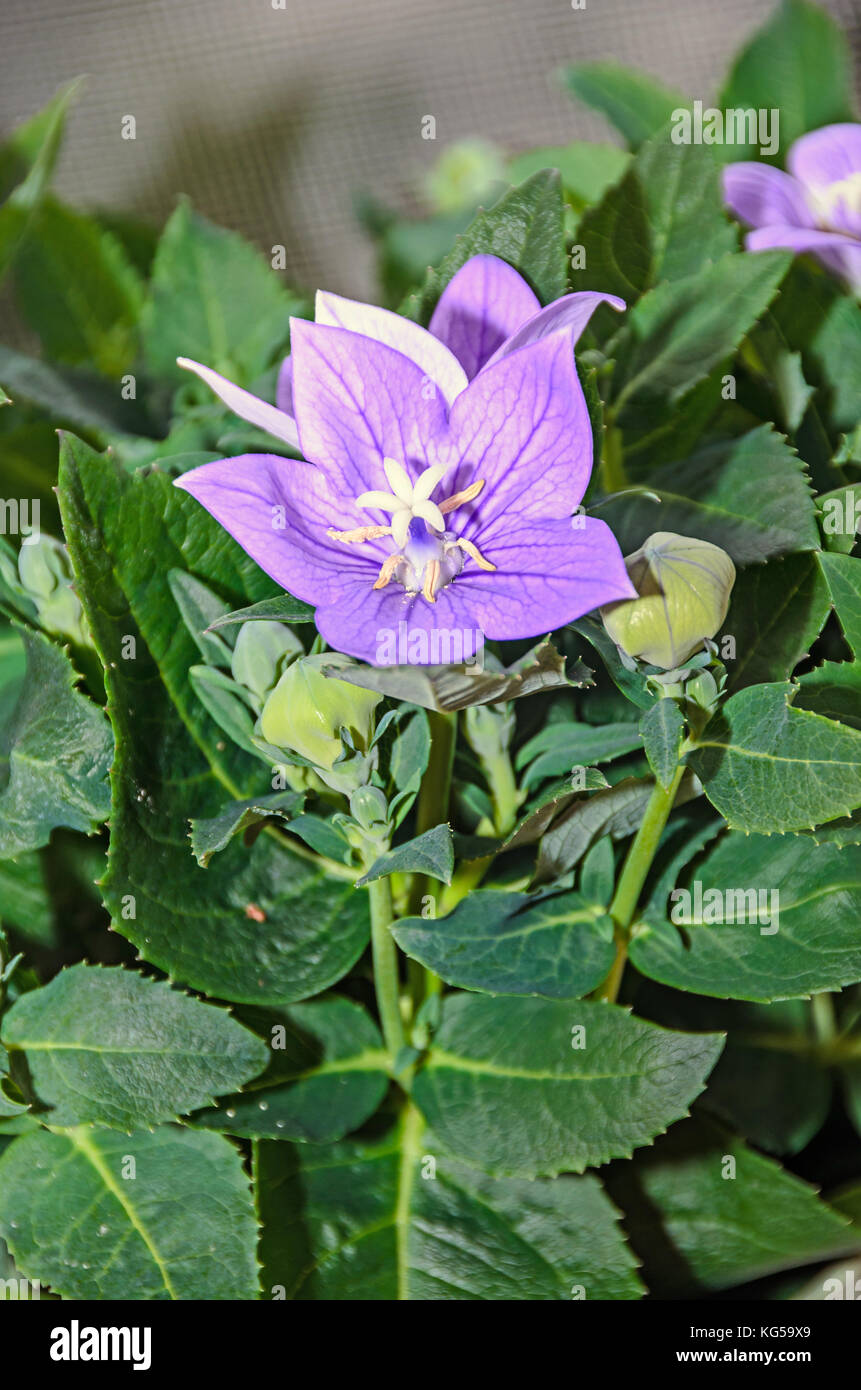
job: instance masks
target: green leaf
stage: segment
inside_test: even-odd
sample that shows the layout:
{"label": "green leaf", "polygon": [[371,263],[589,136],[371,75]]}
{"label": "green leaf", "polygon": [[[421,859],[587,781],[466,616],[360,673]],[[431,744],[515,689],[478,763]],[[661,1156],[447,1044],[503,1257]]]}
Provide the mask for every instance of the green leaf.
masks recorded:
{"label": "green leaf", "polygon": [[530,1182],[493,1180],[439,1152],[432,1136],[422,1133],[421,1118],[410,1110],[406,1119],[376,1141],[315,1148],[260,1143],[255,1146],[255,1176],[263,1228],[261,1247],[263,1296],[303,1301],[569,1301],[577,1288],[588,1299],[636,1299],[641,1289],[614,1210],[594,1176]]}
{"label": "green leaf", "polygon": [[0,208],[0,279],[4,274],[26,236],[31,219],[39,207],[50,182],[62,139],[67,111],[82,79],[77,79],[60,91],[42,111],[18,128],[0,152],[0,196],[5,200]]}
{"label": "green leaf", "polygon": [[800,675],[796,682],[798,689],[794,702],[796,708],[808,710],[861,730],[861,665],[856,662],[826,662],[821,666]]}
{"label": "green leaf", "polygon": [[818,388],[817,402],[835,430],[853,431],[858,424],[861,402],[861,306],[844,292],[839,282],[824,269],[806,259],[796,258],[781,287],[781,292],[770,312],[768,323],[773,322],[787,347],[801,353],[805,380]]}
{"label": "green leaf", "polygon": [[737,576],[723,630],[734,642],[733,655],[722,638],[719,643],[728,671],[728,685],[731,690],[786,679],[806,655],[824,626],[830,610],[829,592],[816,554],[806,553],[774,559],[764,565],[744,569]]}
{"label": "green leaf", "polygon": [[64,1298],[89,1300],[245,1300],[257,1298],[256,1229],[250,1194],[240,1155],[224,1137],[168,1127],[129,1136],[82,1126],[59,1134],[42,1130],[15,1139],[0,1159],[0,1231],[21,1270]]}
{"label": "green leaf", "polygon": [[273,598],[267,599],[243,609],[228,613],[215,619],[211,624],[211,630],[217,631],[231,625],[259,620],[278,621],[290,624],[310,622],[314,622],[314,608],[286,593]]}
{"label": "green leaf", "polygon": [[716,1126],[693,1119],[680,1126],[615,1175],[610,1189],[615,1201],[622,1204],[634,1248],[646,1257],[645,1275],[652,1295],[661,1298],[688,1297],[745,1283],[775,1271],[809,1263],[858,1245],[847,1221],[821,1201],[815,1189]]}
{"label": "green leaf", "polygon": [[[324,868],[299,858],[271,833],[263,833],[248,852],[235,839],[205,871],[194,862],[185,834],[188,820],[217,816],[226,796],[242,801],[271,791],[263,762],[228,743],[195,696],[188,675],[197,652],[173,601],[168,580],[170,570],[183,566],[231,602],[253,601],[272,591],[270,583],[208,514],[158,472],[130,477],[71,437],[63,444],[60,471],[61,509],[79,589],[106,672],[109,706],[118,748],[114,770],[109,867],[102,889],[116,929],[133,941],[143,956],[182,982],[215,996],[240,1002],[282,1004],[322,991],[348,971],[366,946],[369,928],[365,895],[355,892],[351,879],[328,878]],[[127,636],[135,639],[134,659],[124,658]]]}
{"label": "green leaf", "polygon": [[614,888],[615,856],[611,837],[607,835],[595,841],[583,859],[580,874],[579,886],[582,896],[589,902],[603,907],[608,905],[611,900]]}
{"label": "green leaf", "polygon": [[192,821],[190,839],[192,852],[200,865],[206,867],[214,854],[224,849],[234,837],[273,817],[288,824],[302,809],[306,798],[303,793],[289,791],[227,804],[215,817],[196,819]]}
{"label": "green leaf", "polygon": [[598,202],[604,194],[624,173],[629,163],[629,155],[614,145],[576,141],[568,145],[538,148],[513,156],[509,161],[508,170],[512,183],[519,183],[542,170],[559,169],[566,198],[576,209]]}
{"label": "green leaf", "polygon": [[832,1081],[828,1069],[816,1054],[816,1043],[811,1026],[811,1008],[806,1000],[790,1000],[766,1005],[732,1001],[718,1001],[675,992],[668,1010],[663,1006],[668,994],[662,995],[661,1018],[666,1025],[716,1029],[727,1032],[727,1044],[709,1080],[708,1088],[700,1105],[758,1147],[777,1154],[801,1152],[823,1126],[832,1102]]}
{"label": "green leaf", "polygon": [[536,899],[523,894],[494,890],[474,891],[447,916],[434,921],[408,917],[397,922],[392,934],[403,951],[436,973],[447,983],[496,995],[536,995],[547,999],[580,998],[598,986],[608,973],[615,957],[612,921],[575,891]]}
{"label": "green leaf", "polygon": [[492,208],[480,211],[464,233],[457,238],[453,249],[437,268],[429,271],[424,286],[405,300],[399,312],[421,323],[427,323],[443,290],[466,261],[476,254],[492,254],[512,265],[529,281],[542,303],[546,304],[563,295],[566,289],[566,266],[563,229],[563,204],[559,174],[553,170],[544,170],[517,187],[506,192]]}
{"label": "green leaf", "polygon": [[269,364],[275,351],[286,343],[290,316],[303,306],[284,289],[258,252],[236,234],[213,225],[181,202],[164,229],[154,260],[151,289],[142,324],[144,354],[151,373],[172,380],[187,379],[175,360],[180,356],[192,358],[247,384]]}
{"label": "green leaf", "polygon": [[572,803],[575,797],[585,792],[603,789],[610,785],[598,768],[582,768],[582,778],[578,777],[578,789],[574,790],[571,776],[545,788],[530,802],[510,833],[502,841],[477,837],[480,847],[475,855],[463,855],[470,858],[493,852],[520,848],[538,841],[559,812]]}
{"label": "green leaf", "polygon": [[257,1075],[268,1062],[267,1047],[224,1011],[173,990],[165,983],[122,969],[102,969],[80,964],[60,972],[46,986],[23,995],[3,1019],[2,1036],[6,1047],[24,1051],[37,1098],[50,1107],[50,1124],[70,1127],[88,1123],[129,1130],[149,1127],[199,1107]]}
{"label": "green leaf", "polygon": [[[0,379],[18,404],[27,402],[44,410],[51,419],[95,433],[102,437],[118,431],[146,433],[152,427],[139,403],[134,400],[124,400],[116,384],[85,370],[77,368],[58,368],[0,345]],[[157,442],[153,439],[151,446],[155,453]]]}
{"label": "green leaf", "polygon": [[677,768],[685,726],[684,719],[678,705],[672,699],[659,699],[641,718],[639,728],[648,762],[656,778],[664,789],[668,789]]}
{"label": "green leaf", "polygon": [[847,641],[854,654],[861,659],[861,560],[850,555],[844,555],[831,552],[822,552],[818,558],[825,576],[837,616]]}
{"label": "green leaf", "polygon": [[38,334],[47,354],[58,362],[93,365],[99,372],[116,379],[116,392],[120,394],[119,376],[131,369],[136,353],[137,324],[143,301],[143,284],[119,242],[90,217],[69,210],[53,199],[46,199],[30,222],[27,237],[17,255],[15,270],[16,297],[26,319]]}
{"label": "green leaf", "polygon": [[649,493],[657,493],[658,503],[642,491],[606,500],[598,514],[611,527],[626,555],[634,552],[657,527],[709,541],[727,551],[737,565],[757,564],[790,551],[819,549],[819,536],[814,505],[803,463],[785,439],[767,424],[736,439],[707,446],[686,460],[654,469],[648,476]]}
{"label": "green leaf", "polygon": [[669,140],[669,129],[661,129],[638,153],[621,182],[607,193],[600,205],[587,211],[577,228],[576,239],[585,251],[585,266],[576,273],[576,289],[598,289],[620,295],[630,303],[650,287],[697,273],[736,248],[736,234],[725,215],[720,186],[720,164],[711,146],[678,145]]}
{"label": "green leaf", "polygon": [[577,1171],[629,1155],[681,1117],[702,1087],[723,1046],[721,1036],[671,1033],[644,1022],[614,1004],[455,995],[443,1001],[443,1023],[414,1082],[413,1097],[440,1140],[451,1152],[494,1173],[527,1177]]}
{"label": "green leaf", "polygon": [[641,742],[637,725],[630,723],[613,723],[597,726],[575,723],[549,724],[521,747],[516,758],[516,768],[526,770],[522,781],[523,789],[531,788],[546,777],[570,774],[575,767],[586,767],[612,760],[641,747]]}
{"label": "green leaf", "polygon": [[[823,543],[825,549],[848,555],[854,548],[861,523],[861,511],[855,506],[859,498],[857,484],[848,483],[816,496],[817,517],[823,531]],[[859,437],[861,437],[861,426],[859,426]]]}
{"label": "green leaf", "polygon": [[55,944],[54,914],[46,880],[42,857],[35,851],[14,859],[0,860],[0,900],[3,920],[23,933],[28,942],[49,946]]}
{"label": "green leaf", "polygon": [[422,873],[450,885],[454,864],[451,827],[447,824],[439,824],[408,841],[389,850],[379,856],[363,876],[356,881],[356,886],[360,887],[393,873]]}
{"label": "green leaf", "polygon": [[554,821],[542,838],[534,880],[536,884],[550,882],[575,867],[595,839],[607,834],[620,839],[638,828],[653,785],[650,779],[628,777],[612,786],[572,802]]}
{"label": "green leaf", "polygon": [[648,291],[629,314],[626,321],[628,340],[620,351],[614,382],[615,406],[620,425],[637,424],[651,417],[657,403],[673,406],[736,349],[738,344],[771,302],[791,261],[786,251],[770,251],[748,256],[728,255],[698,273]]}
{"label": "green leaf", "polygon": [[585,638],[600,656],[609,675],[621,693],[639,709],[648,709],[658,697],[648,689],[646,676],[638,670],[631,670],[621,662],[619,650],[600,621],[587,617],[570,624],[571,628]]}
{"label": "green leaf", "polygon": [[689,99],[679,92],[665,87],[648,74],[610,62],[591,62],[568,66],[564,74],[569,91],[575,98],[601,113],[620,132],[631,147],[636,148],[668,122],[674,110],[688,107]]}
{"label": "green leaf", "polygon": [[575,685],[591,684],[590,673],[579,660],[571,663],[572,670],[566,670],[566,661],[549,641],[544,641],[507,669],[485,656],[484,664],[451,664],[429,666],[403,665],[384,667],[360,666],[333,670],[339,679],[427,709],[450,712],[476,705],[511,700],[541,691]]}
{"label": "green leaf", "polygon": [[389,1059],[375,1024],[360,1006],[345,998],[331,997],[281,1011],[241,1010],[241,1018],[269,1043],[271,1060],[267,1071],[241,1093],[226,1098],[218,1107],[193,1116],[194,1125],[243,1137],[326,1143],[338,1140],[364,1123],[380,1106],[389,1084]]}
{"label": "green leaf", "polygon": [[797,831],[850,814],[861,802],[861,732],[791,705],[796,689],[787,682],[749,687],[732,696],[710,721],[687,760],[704,785],[708,798],[733,828],[763,833]]}
{"label": "green leaf", "polygon": [[79,678],[66,653],[38,631],[20,628],[27,656],[26,675],[15,706],[0,734],[0,857],[12,857],[48,843],[52,830],[62,826],[92,834],[106,818],[109,811],[108,775],[114,746],[103,712],[75,687]]}
{"label": "green leaf", "polygon": [[653,897],[629,947],[631,962],[644,974],[674,987],[699,994],[764,1002],[803,997],[861,980],[861,943],[856,925],[861,907],[861,848],[811,844],[791,836],[726,835],[688,876],[687,895],[674,898],[672,910],[680,920],[681,931],[666,919],[671,903]]}
{"label": "green leaf", "polygon": [[801,134],[829,124],[853,120],[848,46],[842,30],[821,6],[802,0],[784,0],[776,12],[754,36],[737,57],[717,103],[720,108],[778,109],[780,148],[771,155],[762,155],[758,144],[727,146],[731,158],[778,160]]}

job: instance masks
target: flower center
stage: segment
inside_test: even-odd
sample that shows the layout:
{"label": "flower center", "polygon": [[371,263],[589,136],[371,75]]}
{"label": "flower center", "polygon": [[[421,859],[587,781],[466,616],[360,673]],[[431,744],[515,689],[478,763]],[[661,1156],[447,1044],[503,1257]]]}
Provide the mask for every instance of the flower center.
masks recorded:
{"label": "flower center", "polygon": [[484,486],[481,480],[437,503],[431,500],[431,495],[449,467],[449,463],[438,463],[425,468],[413,482],[402,464],[393,458],[383,458],[383,468],[392,492],[373,490],[363,492],[356,500],[356,506],[382,510],[392,516],[390,525],[374,525],[347,531],[327,530],[329,537],[349,544],[366,542],[391,535],[397,548],[382,564],[374,589],[386,587],[393,579],[404,587],[408,595],[422,594],[428,602],[435,602],[437,592],[462,572],[466,555],[488,572],[497,567],[486,560],[472,542],[458,537],[446,527],[445,515],[478,496]]}
{"label": "flower center", "polygon": [[814,188],[810,190],[819,218],[827,228],[831,225],[835,216],[842,212],[851,216],[861,216],[861,169],[824,187]]}

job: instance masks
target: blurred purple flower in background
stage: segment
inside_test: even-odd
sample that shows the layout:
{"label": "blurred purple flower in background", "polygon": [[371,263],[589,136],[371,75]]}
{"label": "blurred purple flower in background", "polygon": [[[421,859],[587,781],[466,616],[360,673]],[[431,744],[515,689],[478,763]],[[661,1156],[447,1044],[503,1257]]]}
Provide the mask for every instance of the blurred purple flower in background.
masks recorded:
{"label": "blurred purple flower in background", "polygon": [[753,228],[746,237],[746,249],[753,251],[783,247],[815,255],[827,268],[848,282],[856,293],[861,293],[861,124],[847,123],[827,126],[799,138],[788,151],[788,174],[766,163],[746,162],[730,165],[724,171],[724,196],[733,215]]}
{"label": "blurred purple flower in background", "polygon": [[618,545],[605,523],[576,512],[592,469],[592,428],[574,360],[574,343],[601,301],[623,310],[623,301],[600,293],[569,294],[544,309],[517,271],[493,256],[481,255],[468,260],[442,293],[428,331],[390,311],[319,292],[314,323],[296,319],[291,322],[292,355],[280,372],[277,408],[259,400],[206,368],[183,359],[235,412],[300,450],[308,462],[257,453],[206,464],[180,477],[176,484],[196,497],[265,571],[288,591],[316,606],[318,631],[333,648],[378,663],[381,635],[405,623],[420,630],[475,631],[492,640],[539,636],[610,601],[634,595]]}

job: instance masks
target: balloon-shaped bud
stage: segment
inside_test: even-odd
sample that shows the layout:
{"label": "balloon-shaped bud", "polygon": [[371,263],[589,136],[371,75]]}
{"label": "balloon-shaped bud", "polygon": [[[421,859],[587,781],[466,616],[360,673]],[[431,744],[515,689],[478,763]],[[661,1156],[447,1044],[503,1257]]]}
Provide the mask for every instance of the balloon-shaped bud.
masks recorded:
{"label": "balloon-shaped bud", "polygon": [[639,598],[617,601],[601,610],[606,632],[627,655],[668,671],[679,666],[708,638],[713,637],[725,619],[736,570],[728,553],[707,541],[659,531],[651,536],[624,562]]}
{"label": "balloon-shaped bud", "polygon": [[291,750],[318,767],[330,770],[343,751],[340,729],[347,729],[355,749],[362,751],[367,750],[372,732],[374,711],[383,697],[341,680],[325,676],[322,669],[352,666],[350,659],[335,652],[300,658],[289,665],[266,701],[261,716],[260,729],[268,744]]}
{"label": "balloon-shaped bud", "polygon": [[241,625],[235,642],[231,664],[231,674],[238,683],[244,686],[261,702],[274,685],[285,662],[302,653],[302,644],[292,629],[279,622],[271,620],[252,620]]}
{"label": "balloon-shaped bud", "polygon": [[92,641],[80,601],[73,587],[73,572],[67,549],[61,542],[45,533],[31,538],[21,547],[18,557],[18,569],[20,586],[37,608],[41,626],[53,634],[67,639],[83,647],[92,646]]}

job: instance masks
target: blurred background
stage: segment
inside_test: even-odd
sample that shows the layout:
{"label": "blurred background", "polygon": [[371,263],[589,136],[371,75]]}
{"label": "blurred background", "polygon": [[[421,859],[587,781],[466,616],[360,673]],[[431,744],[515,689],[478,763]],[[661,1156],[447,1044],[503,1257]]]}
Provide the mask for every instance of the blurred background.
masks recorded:
{"label": "blurred background", "polygon": [[[182,191],[209,217],[250,237],[262,248],[285,245],[288,278],[305,289],[320,286],[360,298],[375,295],[374,253],[356,215],[378,230],[385,213],[362,200],[372,188],[379,205],[415,214],[446,201],[434,190],[432,169],[449,143],[478,136],[509,152],[579,139],[614,139],[602,122],[567,96],[558,71],[566,63],[606,59],[643,68],[672,87],[709,102],[732,54],[774,7],[771,0],[598,0],[537,0],[217,0],[4,0],[0,9],[0,129],[5,130],[40,108],[59,87],[81,72],[89,76],[71,114],[56,189],[83,209],[111,207],[161,225]],[[857,62],[861,47],[860,0],[825,0],[825,5],[849,32]],[[123,117],[135,116],[136,139],[122,139]],[[422,139],[422,120],[433,115],[437,140]],[[484,150],[480,165],[492,167],[492,151]]]}

